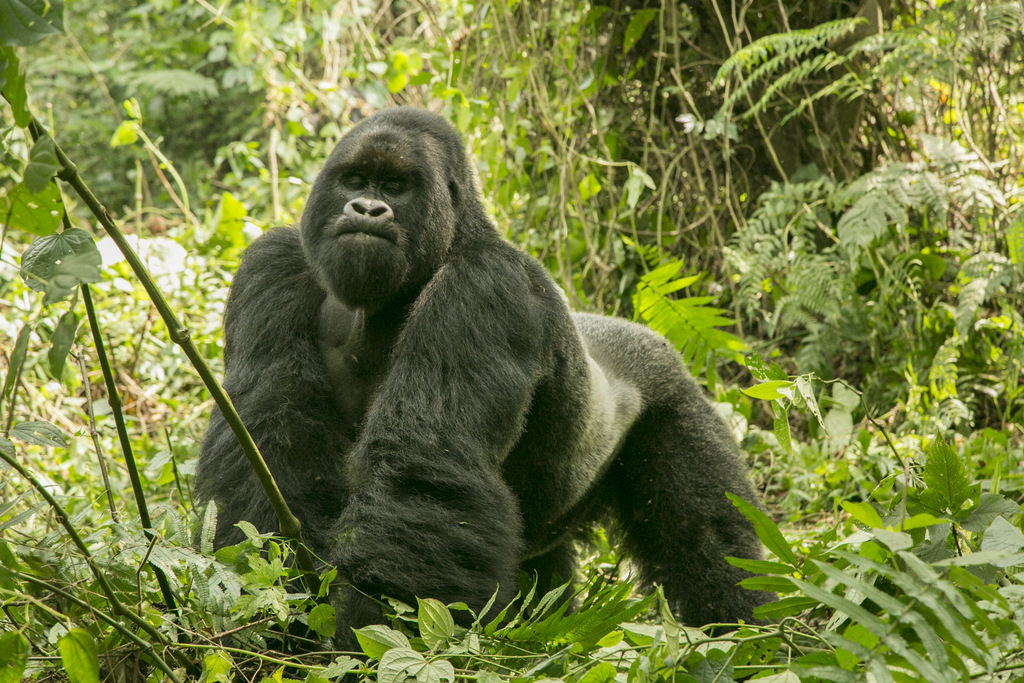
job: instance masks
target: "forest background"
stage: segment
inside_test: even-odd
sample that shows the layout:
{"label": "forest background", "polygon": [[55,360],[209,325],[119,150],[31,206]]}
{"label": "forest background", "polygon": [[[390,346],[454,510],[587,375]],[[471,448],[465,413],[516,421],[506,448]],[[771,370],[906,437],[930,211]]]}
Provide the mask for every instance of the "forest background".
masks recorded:
{"label": "forest background", "polygon": [[[0,681],[325,681],[355,675],[391,682],[563,680],[572,683],[624,681],[1024,681],[1023,385],[1024,330],[1024,4],[961,0],[818,2],[780,0],[436,1],[175,1],[131,2],[0,0],[0,217],[0,344],[4,372],[0,418]],[[632,594],[628,566],[597,527],[574,613],[550,595],[531,613],[460,629],[440,603],[395,604],[393,623],[360,633],[361,653],[310,652],[280,633],[299,622],[325,644],[335,626],[322,582],[297,591],[290,544],[253,533],[243,545],[211,553],[207,511],[192,509],[189,480],[212,402],[196,360],[222,377],[222,315],[228,285],[244,246],[264,229],[297,221],[311,182],[333,144],[357,120],[393,103],[426,106],[447,116],[464,133],[497,228],[551,269],[576,309],[640,319],[669,337],[707,388],[747,454],[768,515],[746,508],[770,554],[748,585],[782,595],[762,613],[772,625],[706,632],[679,627],[654,596]]]}

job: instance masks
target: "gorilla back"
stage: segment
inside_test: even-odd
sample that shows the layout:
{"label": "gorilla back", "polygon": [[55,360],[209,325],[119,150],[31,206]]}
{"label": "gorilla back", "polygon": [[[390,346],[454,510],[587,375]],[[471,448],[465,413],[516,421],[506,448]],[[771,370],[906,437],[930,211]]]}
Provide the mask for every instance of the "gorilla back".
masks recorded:
{"label": "gorilla back", "polygon": [[[574,535],[591,519],[614,519],[645,580],[660,583],[678,616],[692,625],[752,618],[752,609],[774,596],[739,588],[737,582],[750,575],[725,563],[725,556],[760,558],[760,547],[752,528],[723,494],[755,499],[736,445],[673,349],[658,334],[624,321],[570,312],[557,286],[541,266],[500,237],[485,215],[460,138],[448,123],[425,111],[398,107],[370,117],[342,138],[313,185],[300,229],[272,229],[249,247],[232,285],[226,313],[226,388],[297,517],[312,551],[338,568],[341,584],[334,593],[342,633],[382,618],[366,593],[460,601],[479,611],[497,590],[500,601],[512,599],[518,570],[536,572],[542,589],[572,578]],[[217,545],[240,541],[236,522],[246,519],[265,532],[277,530],[276,518],[224,419],[215,411],[201,451],[195,483],[200,500],[218,503]]]}

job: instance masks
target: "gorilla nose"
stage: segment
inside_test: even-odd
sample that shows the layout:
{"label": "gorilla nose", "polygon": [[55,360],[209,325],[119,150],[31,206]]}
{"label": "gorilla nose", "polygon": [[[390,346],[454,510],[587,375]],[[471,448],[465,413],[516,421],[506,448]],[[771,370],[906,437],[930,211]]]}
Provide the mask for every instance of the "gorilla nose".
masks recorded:
{"label": "gorilla nose", "polygon": [[344,208],[344,214],[351,216],[356,216],[377,221],[387,221],[394,218],[393,212],[390,206],[384,202],[377,200],[365,198],[359,198],[350,201]]}

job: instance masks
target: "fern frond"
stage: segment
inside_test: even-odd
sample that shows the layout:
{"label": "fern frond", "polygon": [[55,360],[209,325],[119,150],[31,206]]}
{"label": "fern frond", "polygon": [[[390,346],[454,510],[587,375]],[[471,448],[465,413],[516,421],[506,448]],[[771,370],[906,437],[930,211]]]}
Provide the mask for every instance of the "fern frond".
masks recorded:
{"label": "fern frond", "polygon": [[666,265],[641,278],[634,296],[634,305],[639,315],[649,326],[669,339],[681,353],[685,362],[693,374],[699,374],[710,353],[738,361],[747,347],[738,337],[717,328],[734,324],[735,321],[725,315],[725,311],[708,305],[713,301],[713,297],[695,297],[680,299],[672,299],[668,296],[697,281],[702,275],[693,276],[672,280],[681,268],[683,263],[677,261]]}

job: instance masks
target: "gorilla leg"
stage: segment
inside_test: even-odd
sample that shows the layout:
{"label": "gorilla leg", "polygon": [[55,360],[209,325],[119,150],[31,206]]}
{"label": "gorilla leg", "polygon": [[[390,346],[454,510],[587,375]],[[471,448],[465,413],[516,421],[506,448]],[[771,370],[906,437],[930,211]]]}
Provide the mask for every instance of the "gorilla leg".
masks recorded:
{"label": "gorilla leg", "polygon": [[689,626],[743,619],[754,623],[752,608],[776,599],[771,593],[742,589],[736,583],[752,575],[725,562],[726,555],[754,559],[761,558],[760,543],[751,526],[725,496],[726,491],[752,502],[756,499],[729,434],[692,379],[680,372],[683,390],[660,406],[652,406],[633,428],[607,481],[614,490],[616,513],[624,532],[624,545],[638,564],[646,582],[661,584],[672,609]]}

